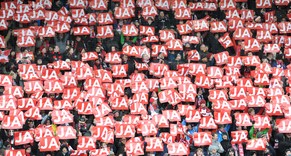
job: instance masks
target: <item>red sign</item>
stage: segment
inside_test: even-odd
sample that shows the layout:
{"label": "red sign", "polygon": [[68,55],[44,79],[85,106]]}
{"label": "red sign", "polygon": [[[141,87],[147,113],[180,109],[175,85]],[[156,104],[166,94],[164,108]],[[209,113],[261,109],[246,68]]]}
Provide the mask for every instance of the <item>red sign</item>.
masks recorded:
{"label": "red sign", "polygon": [[108,25],[104,26],[97,26],[97,38],[109,38],[114,37],[113,28],[113,26],[111,25]]}
{"label": "red sign", "polygon": [[59,138],[57,137],[42,137],[44,138],[40,139],[40,141],[38,145],[39,149],[41,152],[52,151],[56,151],[60,150],[60,145]]}
{"label": "red sign", "polygon": [[164,150],[164,146],[161,138],[151,137],[146,137],[145,140],[146,144],[147,142],[146,151],[149,152],[162,152]]}
{"label": "red sign", "polygon": [[172,155],[188,155],[189,153],[190,152],[188,147],[187,147],[182,143],[171,143],[167,145],[168,151],[169,154]]}
{"label": "red sign", "polygon": [[128,25],[123,25],[122,28],[122,32],[124,36],[138,36],[139,31],[138,30],[134,24],[130,24]]}
{"label": "red sign", "polygon": [[225,33],[223,36],[218,39],[218,40],[223,47],[226,48],[234,46],[233,45],[232,41],[228,33]]}
{"label": "red sign", "polygon": [[79,135],[78,140],[77,150],[92,150],[96,149],[96,139],[94,137],[80,136]]}
{"label": "red sign", "polygon": [[76,136],[76,129],[75,129],[71,126],[58,126],[57,128],[57,132],[56,132],[58,137],[60,138],[58,139],[63,139],[65,140],[70,139],[74,139],[78,138]]}
{"label": "red sign", "polygon": [[80,35],[90,35],[90,28],[87,26],[82,26],[78,27],[73,27],[73,32],[75,36]]}
{"label": "red sign", "polygon": [[248,141],[248,131],[242,130],[240,131],[233,131],[231,132],[231,136],[232,138],[231,143],[236,144],[243,143]]}
{"label": "red sign", "polygon": [[25,149],[20,149],[14,150],[10,149],[12,150],[5,150],[5,156],[26,156]]}
{"label": "red sign", "polygon": [[212,136],[210,132],[197,132],[199,133],[194,133],[193,139],[194,143],[194,146],[207,146],[212,144]]}
{"label": "red sign", "polygon": [[266,140],[262,138],[257,138],[259,139],[254,139],[248,140],[246,147],[247,150],[261,151],[265,151],[266,150],[266,146],[267,142]]}
{"label": "red sign", "polygon": [[29,131],[18,131],[14,132],[14,139],[15,143],[14,144],[18,146],[18,145],[22,145],[32,143],[34,142],[34,138],[33,133],[35,133],[31,130],[27,130]]}
{"label": "red sign", "polygon": [[131,138],[135,136],[135,126],[131,124],[117,123],[115,125],[115,134],[116,138]]}

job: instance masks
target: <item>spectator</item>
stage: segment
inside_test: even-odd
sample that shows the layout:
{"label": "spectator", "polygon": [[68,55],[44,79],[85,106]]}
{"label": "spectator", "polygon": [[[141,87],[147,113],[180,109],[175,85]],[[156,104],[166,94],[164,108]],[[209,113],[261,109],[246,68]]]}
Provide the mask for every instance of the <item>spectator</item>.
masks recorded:
{"label": "spectator", "polygon": [[118,39],[115,39],[118,37],[114,38],[110,38],[105,40],[103,45],[107,47],[103,47],[105,48],[105,51],[110,52],[112,52],[112,49],[110,48],[115,47],[116,50],[114,51],[119,51],[120,50],[120,46],[118,42],[117,43]]}
{"label": "spectator", "polygon": [[175,60],[176,56],[176,55],[175,51],[170,51],[167,58],[168,58],[168,62],[171,63]]}
{"label": "spectator", "polygon": [[70,155],[68,151],[68,147],[64,146],[61,147],[61,152],[58,153],[57,156],[69,156]]}
{"label": "spectator", "polygon": [[97,36],[94,26],[90,26],[90,35],[87,39],[86,45],[87,49],[87,51],[94,51],[97,46]]}
{"label": "spectator", "polygon": [[118,156],[126,155],[125,154],[125,146],[126,140],[127,139],[123,138],[119,141],[121,142],[116,142],[118,143],[117,148],[117,152],[116,152]]}
{"label": "spectator", "polygon": [[182,64],[184,64],[184,60],[183,62],[181,54],[178,53],[175,59],[170,65],[170,69],[173,70],[177,70],[177,65]]}
{"label": "spectator", "polygon": [[272,62],[271,66],[273,67],[285,69],[287,68],[283,61],[282,55],[276,55],[276,60],[272,61],[271,64]]}
{"label": "spectator", "polygon": [[166,13],[164,11],[160,11],[159,13],[158,20],[158,30],[166,29],[169,28],[170,21],[169,20],[168,14],[164,14]]}
{"label": "spectator", "polygon": [[44,65],[48,64],[49,63],[53,62],[53,58],[51,57],[54,57],[49,54],[51,53],[48,53],[46,48],[42,48],[42,50],[41,48],[39,52],[36,57],[37,58],[41,58]]}
{"label": "spectator", "polygon": [[[105,56],[106,56],[106,52],[101,46],[97,46],[95,49],[95,50],[98,54],[99,57],[100,55],[103,60],[104,60]],[[112,52],[112,49],[111,50]]]}
{"label": "spectator", "polygon": [[210,145],[209,148],[209,156],[220,156],[219,152],[218,154],[218,150],[219,150],[217,146]]}
{"label": "spectator", "polygon": [[291,143],[290,145],[291,139],[291,133],[290,135],[289,133],[285,135],[282,141],[279,142],[279,148],[280,150],[279,155],[282,154],[280,155],[284,155],[284,152],[290,148],[291,148]]}
{"label": "spectator", "polygon": [[55,45],[59,47],[59,51],[62,55],[66,50],[66,44],[68,40],[69,36],[69,34],[67,33],[65,34],[62,33],[58,34],[54,37]]}
{"label": "spectator", "polygon": [[218,155],[220,156],[220,154],[224,152],[224,150],[221,144],[218,140],[218,136],[217,133],[214,133],[213,136],[212,145],[209,146],[209,150],[210,154],[214,155]]}
{"label": "spectator", "polygon": [[143,21],[142,24],[142,25],[146,26],[150,26],[156,28],[157,27],[156,20],[155,20],[151,17],[149,17]]}
{"label": "spectator", "polygon": [[239,154],[236,154],[233,148],[229,148],[226,153],[226,156],[235,156]]}
{"label": "spectator", "polygon": [[207,106],[206,108],[206,101],[205,100],[201,100],[199,103],[200,106],[198,110],[199,110],[200,114],[203,116],[212,116],[211,111]]}
{"label": "spectator", "polygon": [[63,59],[62,58],[62,54],[61,56],[60,48],[57,46],[55,46],[53,52],[52,51],[52,56],[55,61]]}
{"label": "spectator", "polygon": [[220,142],[224,150],[223,154],[222,152],[221,155],[222,156],[226,156],[227,154],[228,152],[229,154],[228,149],[231,149],[232,146],[228,138],[228,137],[227,133],[223,133],[222,138],[223,140]]}
{"label": "spectator", "polygon": [[194,156],[204,156],[203,149],[202,148],[198,148],[195,153]]}
{"label": "spectator", "polygon": [[133,73],[135,69],[134,62],[130,59],[129,59],[127,55],[123,55],[121,56],[122,62],[122,64],[127,64],[128,66],[128,71],[127,75],[129,76]]}
{"label": "spectator", "polygon": [[76,36],[76,38],[74,42],[72,43],[74,43],[73,46],[76,50],[77,53],[81,53],[86,47],[85,48],[85,44],[81,37],[82,36]]}
{"label": "spectator", "polygon": [[199,52],[201,63],[207,63],[208,61],[208,57],[207,57],[209,53],[208,50],[208,46],[207,46],[203,44],[200,46],[200,51]]}
{"label": "spectator", "polygon": [[35,156],[32,152],[31,154],[32,151],[30,150],[32,150],[30,145],[27,145],[25,148],[25,154],[28,156]]}
{"label": "spectator", "polygon": [[166,64],[169,62],[166,60],[165,59],[164,53],[160,53],[162,52],[159,53],[157,59],[153,62],[158,63]]}
{"label": "spectator", "polygon": [[[157,98],[156,100],[153,98],[150,99],[149,111],[152,116],[156,114],[159,114],[160,111],[158,105]],[[155,93],[154,91],[153,93]]]}
{"label": "spectator", "polygon": [[75,61],[79,60],[80,56],[79,55],[81,54],[77,54],[75,50],[73,48],[69,48],[64,54],[62,57],[62,60],[65,60],[63,61],[68,60]]}

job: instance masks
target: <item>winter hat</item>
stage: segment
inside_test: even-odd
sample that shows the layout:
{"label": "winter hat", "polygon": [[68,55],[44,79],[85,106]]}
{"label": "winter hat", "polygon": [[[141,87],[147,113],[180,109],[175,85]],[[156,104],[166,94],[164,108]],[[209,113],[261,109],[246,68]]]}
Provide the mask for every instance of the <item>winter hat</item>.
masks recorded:
{"label": "winter hat", "polygon": [[199,105],[204,104],[206,104],[206,101],[203,99],[199,101]]}

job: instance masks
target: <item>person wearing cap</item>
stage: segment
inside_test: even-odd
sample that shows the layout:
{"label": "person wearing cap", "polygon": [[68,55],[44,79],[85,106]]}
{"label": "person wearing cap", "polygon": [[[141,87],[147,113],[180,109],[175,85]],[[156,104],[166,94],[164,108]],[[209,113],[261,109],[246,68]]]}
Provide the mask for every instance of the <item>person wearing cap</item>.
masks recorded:
{"label": "person wearing cap", "polygon": [[219,148],[217,147],[218,146],[210,145],[208,149],[209,153],[209,156],[220,156],[220,154],[218,152]]}
{"label": "person wearing cap", "polygon": [[211,110],[206,106],[206,102],[203,98],[202,101],[201,99],[199,103],[198,103],[200,107],[198,108],[200,109],[198,109],[201,115],[201,116],[205,117],[206,116],[212,116]]}

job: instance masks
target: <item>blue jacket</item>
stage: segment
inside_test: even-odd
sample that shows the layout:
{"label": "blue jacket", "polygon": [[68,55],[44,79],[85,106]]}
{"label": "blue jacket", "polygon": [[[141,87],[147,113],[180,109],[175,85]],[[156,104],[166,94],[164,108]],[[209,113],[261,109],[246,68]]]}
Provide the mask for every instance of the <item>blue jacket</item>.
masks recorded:
{"label": "blue jacket", "polygon": [[[221,142],[223,140],[222,135],[223,137],[223,132],[219,131],[217,131],[218,137],[218,141]],[[225,126],[224,129],[227,134],[228,134],[230,127],[231,127],[229,123],[228,125]]]}

